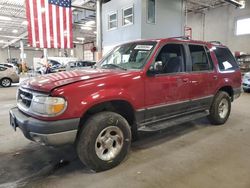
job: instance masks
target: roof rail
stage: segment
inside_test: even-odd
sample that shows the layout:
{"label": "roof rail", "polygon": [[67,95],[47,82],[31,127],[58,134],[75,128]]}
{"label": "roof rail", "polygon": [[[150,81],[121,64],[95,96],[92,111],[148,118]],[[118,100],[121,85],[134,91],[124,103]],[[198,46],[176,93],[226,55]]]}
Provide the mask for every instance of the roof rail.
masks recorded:
{"label": "roof rail", "polygon": [[219,41],[208,41],[209,43],[221,45],[222,43]]}
{"label": "roof rail", "polygon": [[190,37],[188,36],[178,36],[176,37],[169,37],[172,39],[179,39],[190,40]]}

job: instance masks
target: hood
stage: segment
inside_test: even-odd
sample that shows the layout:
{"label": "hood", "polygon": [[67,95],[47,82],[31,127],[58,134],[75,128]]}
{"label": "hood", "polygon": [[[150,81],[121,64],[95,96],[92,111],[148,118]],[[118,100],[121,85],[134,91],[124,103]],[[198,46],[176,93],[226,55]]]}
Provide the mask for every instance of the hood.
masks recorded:
{"label": "hood", "polygon": [[49,92],[55,88],[59,87],[76,82],[97,78],[109,76],[120,73],[122,72],[118,71],[110,70],[96,69],[90,69],[86,70],[79,70],[64,72],[55,73],[36,77],[35,78],[31,78],[22,82],[21,87],[23,88],[44,92]]}

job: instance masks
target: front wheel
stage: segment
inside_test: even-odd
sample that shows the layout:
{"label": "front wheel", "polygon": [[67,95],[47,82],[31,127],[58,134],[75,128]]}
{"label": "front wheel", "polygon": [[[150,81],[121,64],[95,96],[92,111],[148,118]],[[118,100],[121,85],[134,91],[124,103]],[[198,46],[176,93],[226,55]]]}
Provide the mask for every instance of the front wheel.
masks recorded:
{"label": "front wheel", "polygon": [[131,132],[130,127],[128,123],[125,118],[120,115],[116,113],[110,112],[100,112],[90,117],[80,131],[78,139],[76,143],[76,147],[78,155],[82,163],[91,169],[97,172],[107,170],[112,168],[116,166],[122,162],[127,155],[129,151],[131,143]]}
{"label": "front wheel", "polygon": [[227,120],[230,114],[231,110],[231,100],[228,94],[228,93],[221,91],[219,92],[218,92],[214,99],[214,100],[210,108],[210,114],[208,117],[208,118],[212,124],[216,125],[220,125],[224,124]]}
{"label": "front wheel", "polygon": [[0,81],[2,82],[0,83],[2,87],[10,87],[12,83],[12,81],[8,78],[4,78]]}

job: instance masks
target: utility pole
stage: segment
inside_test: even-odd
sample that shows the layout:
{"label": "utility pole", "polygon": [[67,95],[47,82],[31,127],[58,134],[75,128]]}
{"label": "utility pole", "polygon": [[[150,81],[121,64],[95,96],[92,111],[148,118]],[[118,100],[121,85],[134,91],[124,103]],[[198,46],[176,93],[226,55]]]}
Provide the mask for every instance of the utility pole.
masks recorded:
{"label": "utility pole", "polygon": [[20,40],[20,51],[21,49],[20,57],[22,62],[24,62],[24,45],[23,40]]}
{"label": "utility pole", "polygon": [[7,51],[9,62],[11,59],[10,46],[9,47],[8,45]]}
{"label": "utility pole", "polygon": [[45,60],[47,61],[48,59],[48,52],[47,48],[44,48],[43,51],[43,55]]}
{"label": "utility pole", "polygon": [[97,61],[101,59],[102,57],[102,0],[97,0],[96,3],[96,22],[97,34],[96,38],[97,52],[96,59]]}

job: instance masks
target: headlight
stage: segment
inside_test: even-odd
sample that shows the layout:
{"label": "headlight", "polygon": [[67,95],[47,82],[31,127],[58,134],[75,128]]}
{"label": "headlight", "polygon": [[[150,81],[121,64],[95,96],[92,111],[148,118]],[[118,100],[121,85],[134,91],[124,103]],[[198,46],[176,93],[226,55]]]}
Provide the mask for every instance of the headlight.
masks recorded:
{"label": "headlight", "polygon": [[38,96],[34,96],[31,103],[30,109],[32,112],[33,113],[38,115],[47,117],[50,116],[55,116],[60,114],[64,112],[66,108],[67,104],[67,103],[64,98],[56,97]]}

